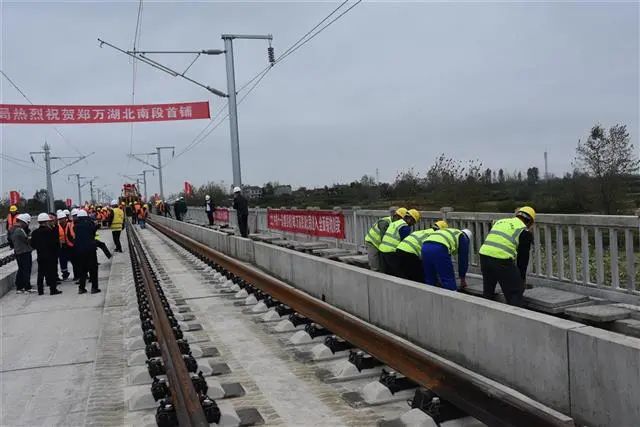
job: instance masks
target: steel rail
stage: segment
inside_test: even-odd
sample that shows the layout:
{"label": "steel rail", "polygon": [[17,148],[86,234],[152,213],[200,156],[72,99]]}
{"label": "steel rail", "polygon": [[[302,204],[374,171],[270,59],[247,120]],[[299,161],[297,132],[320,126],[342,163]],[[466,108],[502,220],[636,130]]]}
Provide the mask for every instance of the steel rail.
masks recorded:
{"label": "steel rail", "polygon": [[172,402],[175,408],[179,426],[184,427],[202,427],[209,426],[199,398],[185,364],[171,325],[165,312],[152,275],[150,266],[135,230],[129,224],[127,228],[127,236],[132,240],[134,252],[130,255],[138,259],[146,292],[148,297],[150,309],[168,380]]}
{"label": "steel rail", "polygon": [[247,265],[156,222],[147,222],[170,238],[214,262],[329,330],[393,368],[407,377],[426,387],[486,424],[493,426],[535,427],[546,426],[567,426],[566,417],[557,417],[544,410],[544,406],[532,400],[528,402],[511,397],[507,392],[495,387],[489,387],[439,361],[426,351],[411,343],[364,321],[323,301],[309,295],[251,266]]}

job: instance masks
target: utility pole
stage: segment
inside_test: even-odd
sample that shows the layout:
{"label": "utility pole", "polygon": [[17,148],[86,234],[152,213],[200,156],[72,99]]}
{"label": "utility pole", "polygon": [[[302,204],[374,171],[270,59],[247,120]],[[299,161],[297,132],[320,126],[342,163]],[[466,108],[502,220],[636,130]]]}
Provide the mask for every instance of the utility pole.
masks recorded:
{"label": "utility pole", "polygon": [[72,176],[76,178],[77,184],[78,197],[77,204],[79,206],[82,204],[81,189],[82,186],[80,181],[81,179],[85,179],[87,177],[83,177],[79,175],[81,174],[70,174],[69,173],[68,178]]}
{"label": "utility pole", "polygon": [[94,194],[93,183],[95,178],[93,178],[89,180],[90,192],[90,205],[93,205],[95,202]]}
{"label": "utility pole", "polygon": [[[222,34],[221,38],[224,40],[227,80],[227,90],[229,101],[229,116],[232,160],[233,180],[233,186],[242,187],[239,141],[237,107],[235,79],[235,73],[233,49],[233,39],[260,39],[272,41],[272,35],[246,35]],[[269,52],[270,58],[273,54],[273,50],[269,46]]]}
{"label": "utility pole", "polygon": [[[31,160],[35,163],[33,156],[35,154],[44,154],[47,191],[47,197],[48,201],[47,206],[49,212],[55,212],[52,179],[52,175],[53,175],[70,166],[94,154],[93,152],[87,155],[80,156],[52,157],[50,147],[46,141],[44,142],[43,151],[37,152],[30,152]],[[62,160],[65,159],[75,159],[72,162],[54,171],[51,171],[51,160]]]}
{"label": "utility pole", "polygon": [[[133,154],[129,154],[129,157],[136,159],[140,162],[152,167],[159,171],[159,182],[160,196],[163,201],[164,199],[163,183],[162,166],[162,162],[161,151],[166,149],[167,151],[168,149],[172,150],[172,157],[175,153],[175,146],[161,146],[156,148],[156,152],[143,153]],[[157,156],[158,165],[154,165],[138,157],[144,155]]]}
{"label": "utility pole", "polygon": [[153,174],[154,174],[154,170],[143,170],[142,172],[143,180],[144,194],[145,202],[147,202],[148,201],[147,184],[146,174],[150,172]]}
{"label": "utility pole", "polygon": [[[235,72],[233,50],[233,39],[240,39],[269,40],[268,59],[271,65],[276,64],[273,47],[271,47],[272,35],[221,34],[224,43],[225,50],[213,49],[190,51],[126,51],[99,38],[100,47],[106,45],[118,51],[141,61],[174,77],[179,77],[199,86],[220,97],[228,97],[232,160],[233,180],[233,186],[242,186],[240,158],[236,91],[235,84]],[[188,77],[186,73],[199,55],[219,55],[225,53],[227,80],[227,94]],[[197,54],[194,60],[183,72],[177,71],[146,56],[148,54]],[[157,168],[160,176],[160,194],[163,199],[163,194],[161,168]],[[158,158],[160,161],[160,155],[158,151]]]}

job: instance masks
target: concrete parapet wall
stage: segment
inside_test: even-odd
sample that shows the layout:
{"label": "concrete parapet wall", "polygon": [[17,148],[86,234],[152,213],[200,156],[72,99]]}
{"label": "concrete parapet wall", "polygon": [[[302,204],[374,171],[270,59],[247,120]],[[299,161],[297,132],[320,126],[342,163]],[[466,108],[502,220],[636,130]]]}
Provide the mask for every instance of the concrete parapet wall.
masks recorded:
{"label": "concrete parapet wall", "polygon": [[15,278],[17,270],[16,268],[16,271],[14,271],[5,276],[0,279],[0,297],[4,296],[8,292],[15,287]]}
{"label": "concrete parapet wall", "polygon": [[585,325],[471,296],[427,286],[273,245],[225,235],[216,231],[159,217],[158,221],[222,252],[254,264],[273,275],[310,294],[480,374],[506,385],[585,424],[599,426],[614,425],[625,426],[640,425],[640,340]]}
{"label": "concrete parapet wall", "polygon": [[640,340],[635,338],[622,335],[591,327],[584,327],[569,332],[569,356],[572,415],[577,422],[593,426],[640,426]]}

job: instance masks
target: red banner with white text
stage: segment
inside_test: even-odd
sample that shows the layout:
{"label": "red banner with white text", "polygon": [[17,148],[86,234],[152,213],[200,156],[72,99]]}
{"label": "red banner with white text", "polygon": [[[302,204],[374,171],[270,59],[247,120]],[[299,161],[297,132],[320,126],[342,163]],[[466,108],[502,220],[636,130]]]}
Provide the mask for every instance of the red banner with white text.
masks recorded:
{"label": "red banner with white text", "polygon": [[275,210],[269,209],[267,215],[268,229],[304,234],[321,237],[331,237],[341,239],[345,239],[345,222],[344,215],[340,213],[324,211],[300,210]]}
{"label": "red banner with white text", "polygon": [[17,205],[20,201],[20,193],[17,191],[10,191],[9,196],[11,206],[12,205]]}
{"label": "red banner with white text", "polygon": [[214,212],[214,221],[219,222],[228,223],[229,221],[229,209],[227,208],[216,208]]}
{"label": "red banner with white text", "polygon": [[183,120],[204,119],[210,118],[209,103],[205,102],[196,102],[164,104],[126,105],[30,105],[0,104],[0,123],[25,124],[68,124],[101,123],[149,122]]}

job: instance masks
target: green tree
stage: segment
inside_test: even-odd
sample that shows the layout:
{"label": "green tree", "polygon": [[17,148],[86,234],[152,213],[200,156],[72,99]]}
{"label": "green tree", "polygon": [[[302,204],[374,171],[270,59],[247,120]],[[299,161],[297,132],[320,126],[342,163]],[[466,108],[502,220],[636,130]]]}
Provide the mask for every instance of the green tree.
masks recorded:
{"label": "green tree", "polygon": [[624,184],[624,178],[639,171],[640,163],[635,154],[633,146],[630,140],[630,136],[625,125],[616,124],[607,131],[598,124],[592,127],[589,136],[585,142],[578,140],[575,163],[576,168],[594,179],[597,187],[597,200],[601,211],[606,214],[616,213],[621,206],[627,190]]}

